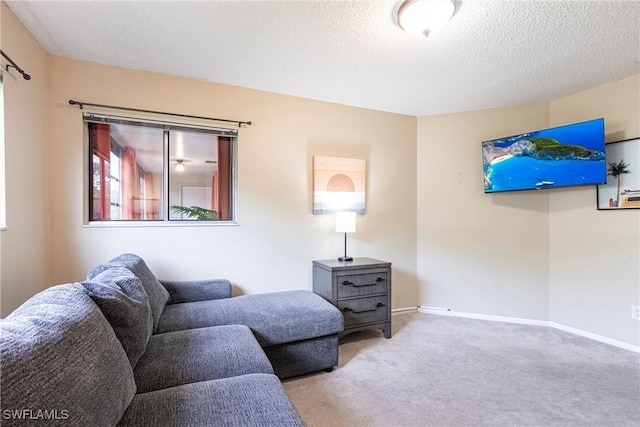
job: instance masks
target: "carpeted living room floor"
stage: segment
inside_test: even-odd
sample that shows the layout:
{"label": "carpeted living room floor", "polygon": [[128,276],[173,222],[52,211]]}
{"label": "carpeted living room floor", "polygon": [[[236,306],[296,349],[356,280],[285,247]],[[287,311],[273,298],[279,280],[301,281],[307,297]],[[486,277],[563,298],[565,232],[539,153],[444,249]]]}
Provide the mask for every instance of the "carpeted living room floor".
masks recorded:
{"label": "carpeted living room floor", "polygon": [[285,388],[308,426],[612,426],[640,426],[640,355],[635,353],[551,328],[414,313],[393,316],[393,338],[386,340],[380,331],[370,330],[353,333],[340,340],[339,366],[330,373],[323,372],[284,381]]}

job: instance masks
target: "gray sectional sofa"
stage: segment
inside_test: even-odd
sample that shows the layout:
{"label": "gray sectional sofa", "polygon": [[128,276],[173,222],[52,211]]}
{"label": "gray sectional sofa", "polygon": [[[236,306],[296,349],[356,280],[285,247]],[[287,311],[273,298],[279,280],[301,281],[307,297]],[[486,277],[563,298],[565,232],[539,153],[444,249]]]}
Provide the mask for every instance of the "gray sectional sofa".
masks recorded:
{"label": "gray sectional sofa", "polygon": [[34,296],[0,322],[0,425],[133,426],[300,426],[304,423],[282,386],[280,379],[321,370],[330,370],[337,364],[338,336],[343,327],[342,315],[334,306],[307,290],[231,297],[231,284],[225,280],[178,282],[159,282],[139,256],[124,254],[109,262],[93,267],[85,282],[54,286]]}

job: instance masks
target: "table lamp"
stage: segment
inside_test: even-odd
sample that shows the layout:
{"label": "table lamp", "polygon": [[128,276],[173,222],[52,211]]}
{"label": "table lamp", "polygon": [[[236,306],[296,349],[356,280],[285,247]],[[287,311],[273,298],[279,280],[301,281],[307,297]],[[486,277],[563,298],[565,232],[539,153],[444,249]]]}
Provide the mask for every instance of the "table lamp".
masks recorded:
{"label": "table lamp", "polygon": [[348,261],[353,261],[352,257],[347,256],[347,233],[352,233],[356,231],[356,212],[336,212],[336,226],[335,231],[345,233],[344,240],[344,256],[339,257],[338,260],[343,262]]}

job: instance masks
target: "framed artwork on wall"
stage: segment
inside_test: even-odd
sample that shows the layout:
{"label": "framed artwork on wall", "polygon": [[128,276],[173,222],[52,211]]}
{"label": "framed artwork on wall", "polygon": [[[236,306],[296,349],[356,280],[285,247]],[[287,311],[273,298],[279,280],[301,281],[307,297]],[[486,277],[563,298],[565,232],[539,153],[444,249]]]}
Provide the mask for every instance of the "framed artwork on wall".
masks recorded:
{"label": "framed artwork on wall", "polygon": [[597,186],[597,210],[640,209],[640,138],[635,138],[606,144],[605,149],[605,154],[607,165],[607,184]]}
{"label": "framed artwork on wall", "polygon": [[328,214],[343,211],[352,211],[358,214],[364,214],[366,210],[366,161],[362,159],[320,156],[313,156],[313,214]]}

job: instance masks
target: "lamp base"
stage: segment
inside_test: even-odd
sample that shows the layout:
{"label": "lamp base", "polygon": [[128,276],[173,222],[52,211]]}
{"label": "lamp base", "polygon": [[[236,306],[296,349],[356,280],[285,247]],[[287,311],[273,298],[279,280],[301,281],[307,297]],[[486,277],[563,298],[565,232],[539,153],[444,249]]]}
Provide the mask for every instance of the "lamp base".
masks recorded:
{"label": "lamp base", "polygon": [[353,257],[342,256],[338,258],[339,261],[344,262],[353,261]]}

